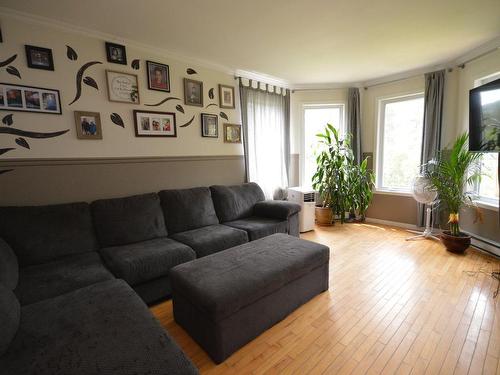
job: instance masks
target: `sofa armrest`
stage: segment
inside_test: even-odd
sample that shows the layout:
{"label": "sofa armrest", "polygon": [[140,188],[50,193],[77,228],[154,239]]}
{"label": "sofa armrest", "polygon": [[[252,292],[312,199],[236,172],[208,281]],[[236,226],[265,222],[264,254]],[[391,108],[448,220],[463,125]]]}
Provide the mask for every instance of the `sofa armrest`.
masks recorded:
{"label": "sofa armrest", "polygon": [[268,200],[259,202],[254,205],[254,215],[259,216],[286,220],[292,215],[297,214],[301,209],[300,205],[293,203],[285,201],[271,200]]}

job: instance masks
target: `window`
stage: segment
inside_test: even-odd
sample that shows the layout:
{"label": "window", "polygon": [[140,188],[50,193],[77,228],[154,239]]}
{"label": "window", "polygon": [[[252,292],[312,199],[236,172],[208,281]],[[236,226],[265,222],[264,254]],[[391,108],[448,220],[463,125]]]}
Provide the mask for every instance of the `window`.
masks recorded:
{"label": "window", "polygon": [[[480,168],[482,175],[481,181],[477,183],[473,186],[474,193],[476,194],[478,202],[498,207],[499,205],[498,162],[498,153],[484,153],[481,158],[480,163]],[[475,81],[475,87],[477,87],[488,83],[500,78],[500,71],[482,78]]]}
{"label": "window", "polygon": [[323,132],[326,125],[328,123],[332,125],[342,133],[343,132],[344,116],[344,106],[340,104],[319,105],[308,105],[304,106],[304,149],[302,162],[302,185],[309,188],[312,184],[312,178],[316,170],[316,158],[315,153],[318,147],[318,138],[316,134]]}
{"label": "window", "polygon": [[421,153],[423,126],[424,100],[422,93],[408,96],[381,100],[379,106],[379,122],[376,184],[378,190],[410,192],[412,181],[419,172]]}

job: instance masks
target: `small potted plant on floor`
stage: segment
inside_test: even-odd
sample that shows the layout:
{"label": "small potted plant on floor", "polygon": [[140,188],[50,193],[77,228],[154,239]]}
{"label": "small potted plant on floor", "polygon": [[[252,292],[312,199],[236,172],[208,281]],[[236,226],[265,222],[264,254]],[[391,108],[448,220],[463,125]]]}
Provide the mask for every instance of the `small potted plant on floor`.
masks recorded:
{"label": "small potted plant on floor", "polygon": [[462,253],[470,246],[471,238],[460,231],[459,222],[459,212],[464,206],[474,206],[472,199],[471,193],[466,190],[467,186],[480,179],[480,171],[478,167],[478,160],[482,154],[468,152],[468,134],[466,132],[457,138],[451,150],[444,150],[439,153],[437,160],[430,162],[423,166],[425,176],[428,179],[429,187],[437,192],[440,207],[447,209],[448,217],[449,230],[443,231],[441,235],[441,241],[449,252]]}
{"label": "small potted plant on floor", "polygon": [[353,158],[348,139],[341,139],[337,130],[331,124],[327,124],[324,132],[316,135],[320,140],[318,153],[316,159],[317,169],[312,179],[312,187],[319,193],[321,204],[316,206],[316,222],[320,225],[332,225],[336,216],[338,216],[342,224],[345,220],[345,213],[349,208],[347,204],[347,186],[346,177],[348,164],[347,160]]}

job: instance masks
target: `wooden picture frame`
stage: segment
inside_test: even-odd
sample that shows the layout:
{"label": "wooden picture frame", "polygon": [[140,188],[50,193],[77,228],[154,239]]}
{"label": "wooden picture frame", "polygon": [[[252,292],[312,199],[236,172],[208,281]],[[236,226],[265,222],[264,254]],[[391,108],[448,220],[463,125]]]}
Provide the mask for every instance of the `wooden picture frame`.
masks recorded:
{"label": "wooden picture frame", "polygon": [[102,130],[100,118],[100,112],[75,111],[74,114],[75,122],[77,137],[78,139],[93,140],[102,140]]}
{"label": "wooden picture frame", "polygon": [[118,44],[109,42],[105,42],[105,46],[107,59],[108,62],[117,64],[126,65],[127,65],[126,47],[123,45]]}
{"label": "wooden picture frame", "polygon": [[110,70],[106,70],[106,77],[108,92],[108,100],[111,102],[117,102],[135,104],[140,104],[140,99],[138,81],[138,76],[135,74]]}
{"label": "wooden picture frame", "polygon": [[54,65],[52,51],[51,49],[29,45],[25,45],[25,49],[27,62],[29,68],[45,70],[54,71]]}
{"label": "wooden picture frame", "polygon": [[135,133],[136,137],[177,137],[176,122],[176,118],[175,113],[171,112],[145,111],[141,110],[133,110]]}
{"label": "wooden picture frame", "polygon": [[56,114],[61,115],[62,113],[60,94],[59,90],[30,86],[19,85],[7,83],[0,83],[0,110],[11,111],[32,112],[39,113]]}
{"label": "wooden picture frame", "polygon": [[231,124],[227,123],[225,124],[224,125],[224,142],[227,143],[242,143],[241,129],[241,125],[239,124]]}
{"label": "wooden picture frame", "polygon": [[203,82],[201,81],[193,80],[188,78],[184,78],[184,102],[186,105],[203,107]]}
{"label": "wooden picture frame", "polygon": [[170,92],[170,81],[169,66],[165,64],[158,63],[150,61],[146,61],[147,72],[148,84],[148,89],[153,90],[166,92]]}
{"label": "wooden picture frame", "polygon": [[218,115],[214,114],[205,113],[201,113],[201,133],[202,137],[214,138],[218,138]]}
{"label": "wooden picture frame", "polygon": [[219,84],[219,108],[234,109],[235,107],[235,88],[232,86]]}

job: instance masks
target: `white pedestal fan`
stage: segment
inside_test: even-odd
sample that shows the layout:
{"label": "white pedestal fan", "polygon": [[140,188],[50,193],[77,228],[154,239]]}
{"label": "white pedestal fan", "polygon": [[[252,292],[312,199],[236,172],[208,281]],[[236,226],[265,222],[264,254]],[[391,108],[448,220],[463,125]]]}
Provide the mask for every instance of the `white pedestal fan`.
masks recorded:
{"label": "white pedestal fan", "polygon": [[406,238],[406,240],[415,240],[423,238],[426,239],[428,238],[438,240],[440,239],[434,235],[432,231],[431,219],[432,207],[437,196],[437,192],[429,188],[429,184],[427,179],[423,176],[420,175],[415,178],[413,183],[412,192],[414,199],[418,202],[424,204],[425,209],[426,213],[425,224],[425,228],[423,232],[419,231],[409,230],[407,231],[418,235]]}

